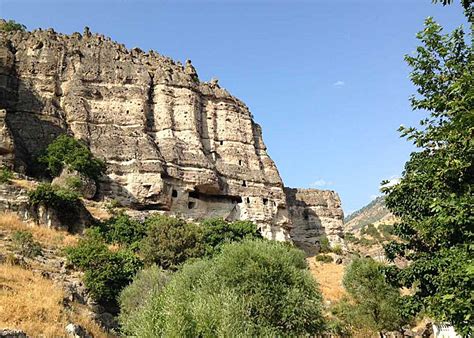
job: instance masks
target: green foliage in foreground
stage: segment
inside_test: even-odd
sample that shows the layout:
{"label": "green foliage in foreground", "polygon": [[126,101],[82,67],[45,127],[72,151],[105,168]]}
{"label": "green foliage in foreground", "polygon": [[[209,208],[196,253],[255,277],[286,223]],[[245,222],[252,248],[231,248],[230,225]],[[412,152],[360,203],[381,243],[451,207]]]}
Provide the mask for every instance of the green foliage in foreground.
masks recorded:
{"label": "green foliage in foreground", "polygon": [[343,280],[343,284],[349,295],[333,308],[333,312],[349,331],[364,331],[384,333],[383,332],[399,330],[406,322],[399,310],[402,302],[402,299],[398,289],[390,285],[385,279],[383,272],[383,264],[377,262],[370,258],[356,258],[346,269]]}
{"label": "green foliage in foreground", "polygon": [[0,183],[10,183],[10,181],[13,177],[13,172],[7,167],[2,167],[0,171]]}
{"label": "green foliage in foreground", "polygon": [[130,251],[126,250],[110,251],[96,230],[86,232],[85,238],[82,238],[76,246],[66,248],[66,252],[68,261],[80,269],[85,272],[84,279],[84,284],[89,290],[94,299],[101,302],[116,302],[117,297],[123,288],[131,282],[134,276],[142,265],[138,257]]}
{"label": "green foliage in foreground", "polygon": [[122,291],[119,298],[120,310],[120,315],[123,321],[130,321],[132,317],[138,314],[138,310],[143,307],[150,298],[155,294],[159,293],[169,282],[172,276],[171,272],[164,270],[157,266],[154,265],[139,271],[133,279],[133,282]]}
{"label": "green foliage in foreground", "polygon": [[31,258],[42,255],[42,249],[40,244],[33,239],[33,235],[27,231],[17,231],[12,234],[12,239],[13,249],[18,253],[26,257]]}
{"label": "green foliage in foreground", "polygon": [[6,21],[0,22],[0,31],[10,32],[11,31],[24,31],[26,30],[26,26],[17,22],[13,20],[10,20]]}
{"label": "green foliage in foreground", "polygon": [[330,263],[333,262],[333,257],[329,255],[323,254],[317,254],[319,255],[315,256],[315,261],[320,262],[326,263]]}
{"label": "green foliage in foreground", "polygon": [[228,244],[222,247],[220,252],[210,259],[201,260],[185,265],[164,288],[161,292],[155,292],[133,316],[121,316],[122,324],[125,333],[141,337],[172,336],[289,336],[319,333],[323,329],[322,299],[314,280],[307,270],[304,252],[273,241],[246,241]]}
{"label": "green foliage in foreground", "polygon": [[101,235],[105,242],[113,244],[117,244],[127,246],[134,250],[138,250],[140,242],[146,235],[145,226],[142,222],[136,220],[124,213],[120,213],[105,221],[98,223],[97,230]]}
{"label": "green foliage in foreground", "polygon": [[394,231],[401,241],[395,241],[386,246],[386,253],[388,258],[403,257],[411,262],[406,268],[399,270],[393,267],[389,272],[395,286],[415,287],[415,292],[408,303],[412,314],[423,310],[438,321],[451,323],[459,334],[470,337],[474,332],[474,246],[474,207],[473,185],[474,181],[474,89],[474,57],[471,45],[465,44],[473,38],[466,38],[461,27],[444,36],[441,27],[430,18],[426,20],[424,30],[417,35],[423,46],[418,47],[415,55],[406,56],[406,60],[412,69],[411,80],[417,88],[418,95],[411,98],[412,109],[428,112],[428,116],[420,121],[421,128],[400,128],[402,135],[412,141],[419,150],[411,154],[400,183],[385,189],[387,206],[400,220]]}
{"label": "green foliage in foreground", "polygon": [[96,180],[105,172],[106,167],[104,162],[94,157],[92,153],[85,144],[68,135],[59,135],[53,142],[49,144],[44,155],[38,159],[39,163],[45,165],[50,173],[53,177],[58,176],[63,168],[66,166],[86,176]]}

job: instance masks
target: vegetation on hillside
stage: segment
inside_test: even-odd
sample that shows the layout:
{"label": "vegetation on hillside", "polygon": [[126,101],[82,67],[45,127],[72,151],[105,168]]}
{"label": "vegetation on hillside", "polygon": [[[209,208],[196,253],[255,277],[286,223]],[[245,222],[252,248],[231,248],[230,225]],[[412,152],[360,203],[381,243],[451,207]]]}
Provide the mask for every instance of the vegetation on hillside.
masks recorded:
{"label": "vegetation on hillside", "polygon": [[44,155],[40,156],[38,160],[40,164],[45,165],[49,174],[55,177],[59,175],[64,167],[74,170],[86,176],[96,180],[104,173],[106,169],[105,162],[95,157],[85,144],[68,135],[63,134],[57,137],[53,142],[48,145]]}
{"label": "vegetation on hillside", "polygon": [[[425,28],[417,35],[422,44],[413,55],[407,55],[406,60],[412,69],[411,80],[417,88],[417,95],[410,98],[413,110],[420,110],[428,115],[420,121],[421,128],[400,128],[402,135],[414,143],[419,150],[411,154],[399,184],[385,188],[387,206],[400,220],[395,226],[395,233],[399,239],[386,246],[387,258],[404,257],[411,262],[406,268],[400,269],[392,266],[388,273],[394,285],[412,288],[414,292],[407,300],[407,312],[415,314],[423,310],[438,321],[451,323],[459,334],[466,336],[472,335],[474,331],[474,304],[472,297],[474,290],[474,258],[473,251],[474,197],[473,193],[474,173],[473,159],[474,153],[474,56],[472,50],[472,32],[467,38],[461,27],[444,36],[441,26],[429,17],[425,23]],[[466,15],[470,9],[466,7]]]}
{"label": "vegetation on hillside", "polygon": [[177,272],[161,292],[154,292],[151,298],[137,311],[129,316],[122,316],[122,324],[126,333],[137,336],[257,336],[265,335],[278,336],[317,334],[323,330],[322,300],[316,284],[307,271],[303,252],[278,242],[257,240],[245,240],[239,243],[224,244],[219,252],[213,258],[200,260],[187,264]]}
{"label": "vegetation on hillside", "polygon": [[26,30],[26,26],[17,22],[13,20],[6,20],[0,19],[0,31],[10,32],[11,31],[24,31]]}

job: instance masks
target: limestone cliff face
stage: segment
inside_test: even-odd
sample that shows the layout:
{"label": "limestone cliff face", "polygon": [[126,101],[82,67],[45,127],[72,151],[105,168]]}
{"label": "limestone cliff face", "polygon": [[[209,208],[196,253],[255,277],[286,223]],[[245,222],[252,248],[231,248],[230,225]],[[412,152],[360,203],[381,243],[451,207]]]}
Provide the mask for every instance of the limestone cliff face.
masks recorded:
{"label": "limestone cliff face", "polygon": [[101,184],[99,198],[114,198],[135,209],[160,210],[194,219],[217,216],[229,219],[250,219],[261,225],[265,237],[284,240],[289,238],[286,204],[282,181],[275,165],[267,153],[260,128],[253,120],[249,109],[215,82],[208,83],[200,82],[192,65],[188,63],[184,66],[152,51],[145,53],[138,49],[127,50],[124,46],[100,35],[92,35],[87,30],[82,34],[62,35],[51,30],[39,31],[0,33],[0,109],[6,109],[6,123],[9,130],[1,133],[6,145],[0,147],[10,154],[12,147],[9,137],[11,132],[14,145],[14,163],[17,170],[34,173],[34,158],[60,133],[69,133],[86,142],[95,155],[106,160],[108,166],[107,177]]}
{"label": "limestone cliff face", "polygon": [[336,192],[328,190],[300,189],[285,188],[286,197],[289,214],[293,227],[291,234],[291,238],[295,244],[310,254],[314,254],[318,252],[320,238],[323,236],[327,237],[331,245],[339,244],[343,244],[343,213],[339,196]]}

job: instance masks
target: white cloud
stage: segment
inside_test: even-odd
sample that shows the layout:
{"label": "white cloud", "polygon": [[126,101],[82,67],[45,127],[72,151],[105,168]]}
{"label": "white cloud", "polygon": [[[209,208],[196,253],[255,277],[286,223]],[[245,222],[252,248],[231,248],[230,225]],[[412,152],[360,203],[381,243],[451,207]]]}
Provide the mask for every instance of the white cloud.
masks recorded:
{"label": "white cloud", "polygon": [[391,187],[399,183],[400,182],[400,178],[395,176],[392,176],[388,181],[388,182],[380,186],[380,189],[385,188]]}
{"label": "white cloud", "polygon": [[330,182],[323,179],[319,179],[310,184],[311,187],[325,187],[333,185],[333,182]]}
{"label": "white cloud", "polygon": [[337,81],[332,85],[336,87],[341,87],[345,85],[345,82],[340,80]]}

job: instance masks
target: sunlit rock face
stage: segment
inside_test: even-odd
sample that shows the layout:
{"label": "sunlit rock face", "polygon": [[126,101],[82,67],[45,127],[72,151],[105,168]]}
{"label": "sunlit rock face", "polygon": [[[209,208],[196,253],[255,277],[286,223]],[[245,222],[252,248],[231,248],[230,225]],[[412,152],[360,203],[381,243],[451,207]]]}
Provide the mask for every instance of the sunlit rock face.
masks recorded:
{"label": "sunlit rock face", "polygon": [[14,164],[16,169],[33,175],[35,171],[34,159],[58,134],[67,133],[86,142],[95,155],[107,161],[107,174],[101,183],[98,198],[113,198],[130,207],[139,210],[157,210],[196,220],[212,217],[222,217],[228,220],[252,220],[260,226],[265,237],[280,240],[289,240],[290,227],[282,181],[274,163],[267,153],[260,128],[254,121],[248,108],[215,82],[201,83],[190,61],[184,65],[151,51],[146,54],[138,49],[127,50],[124,46],[100,35],[92,34],[87,30],[82,34],[62,35],[51,30],[31,32],[0,33],[0,109],[6,109],[3,137],[5,152],[12,153],[14,143]]}
{"label": "sunlit rock face", "polygon": [[287,197],[287,205],[289,212],[289,216],[293,225],[291,232],[291,240],[298,246],[310,254],[314,254],[318,252],[321,237],[327,237],[331,245],[343,244],[343,213],[339,196],[336,192],[330,190],[300,189],[285,188],[285,192]]}

